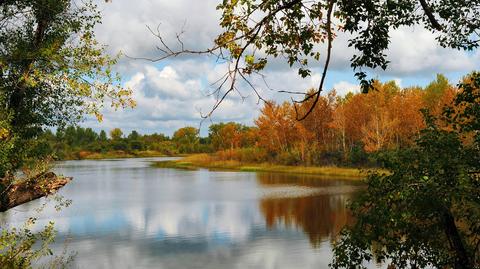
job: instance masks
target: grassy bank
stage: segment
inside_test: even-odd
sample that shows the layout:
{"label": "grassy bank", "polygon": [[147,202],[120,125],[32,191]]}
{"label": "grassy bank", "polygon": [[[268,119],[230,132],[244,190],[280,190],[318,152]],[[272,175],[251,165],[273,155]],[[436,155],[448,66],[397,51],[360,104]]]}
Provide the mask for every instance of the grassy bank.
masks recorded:
{"label": "grassy bank", "polygon": [[356,168],[337,167],[331,166],[317,167],[295,166],[278,165],[265,163],[257,164],[249,164],[231,160],[223,161],[215,160],[211,155],[205,154],[194,154],[176,161],[167,161],[155,162],[154,167],[165,168],[190,169],[205,168],[216,170],[230,170],[243,171],[266,172],[274,172],[298,174],[307,174],[327,176],[338,177],[346,177],[350,178],[361,179],[366,176],[366,171]]}

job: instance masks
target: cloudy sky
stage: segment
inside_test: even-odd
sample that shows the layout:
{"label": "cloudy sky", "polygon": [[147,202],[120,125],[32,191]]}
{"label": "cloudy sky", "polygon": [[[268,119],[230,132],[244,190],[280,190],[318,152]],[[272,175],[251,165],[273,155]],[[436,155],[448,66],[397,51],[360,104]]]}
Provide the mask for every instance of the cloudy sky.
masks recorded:
{"label": "cloudy sky", "polygon": [[[123,83],[134,90],[133,96],[137,103],[137,108],[120,111],[114,111],[108,108],[104,109],[104,121],[99,123],[94,118],[87,118],[81,125],[99,130],[119,127],[127,133],[134,130],[144,133],[161,132],[171,136],[176,129],[187,126],[201,127],[201,133],[205,135],[211,122],[234,121],[251,124],[261,108],[254,93],[245,87],[239,86],[243,96],[232,95],[225,101],[209,120],[201,122],[201,114],[209,113],[216,99],[208,94],[211,90],[210,84],[221,77],[226,66],[206,56],[192,55],[158,62],[130,59],[123,56],[116,68],[123,77]],[[172,47],[178,45],[175,41],[175,34],[184,29],[183,40],[186,48],[199,50],[212,46],[212,41],[221,30],[218,24],[220,14],[215,7],[221,0],[139,0],[133,1],[115,0],[110,3],[98,0],[99,7],[102,11],[103,23],[96,28],[97,37],[99,41],[108,46],[108,52],[114,54],[121,52],[132,57],[156,58],[161,53],[156,49],[160,42],[147,28],[158,29]],[[480,69],[480,52],[465,52],[442,48],[437,45],[432,34],[419,26],[415,28],[403,28],[391,32],[391,43],[388,55],[391,64],[387,71],[379,72],[373,75],[382,81],[395,80],[403,87],[418,85],[423,86],[435,78],[436,73],[444,73],[454,84],[467,73],[475,69]],[[334,41],[333,58],[325,86],[328,91],[335,89],[340,95],[350,91],[357,91],[359,87],[349,67],[349,60],[353,52],[347,45],[348,36],[340,36]],[[318,86],[322,62],[313,65],[313,76],[302,80],[296,72],[280,61],[273,61],[264,73],[269,87],[276,90],[298,91]],[[259,78],[252,78],[253,82],[264,98],[278,100],[288,100],[290,96],[269,90]]]}

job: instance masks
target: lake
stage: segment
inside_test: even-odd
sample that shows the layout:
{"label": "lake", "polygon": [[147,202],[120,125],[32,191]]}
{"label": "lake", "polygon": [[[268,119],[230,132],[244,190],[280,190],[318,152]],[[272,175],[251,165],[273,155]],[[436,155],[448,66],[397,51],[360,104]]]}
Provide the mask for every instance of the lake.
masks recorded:
{"label": "lake", "polygon": [[[287,268],[327,268],[332,256],[331,245],[333,238],[351,219],[345,205],[360,188],[358,182],[344,180],[324,179],[318,177],[269,173],[211,171],[201,169],[193,171],[155,168],[150,166],[152,162],[169,158],[144,158],[139,159],[66,161],[58,164],[55,170],[60,174],[74,177],[73,181],[61,190],[60,194],[73,201],[70,206],[57,212],[50,202],[38,219],[41,225],[53,220],[58,231],[57,241],[52,247],[57,253],[61,252],[66,244],[68,250],[78,252],[72,264],[74,268]],[[45,201],[41,199],[18,207],[0,215],[2,223],[20,223]]]}

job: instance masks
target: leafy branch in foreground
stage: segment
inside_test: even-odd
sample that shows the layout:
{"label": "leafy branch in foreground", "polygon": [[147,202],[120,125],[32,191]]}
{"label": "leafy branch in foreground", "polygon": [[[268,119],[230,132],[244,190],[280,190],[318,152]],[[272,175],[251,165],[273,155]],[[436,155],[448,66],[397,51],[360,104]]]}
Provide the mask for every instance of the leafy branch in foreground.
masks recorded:
{"label": "leafy branch in foreground", "polygon": [[87,0],[80,3],[68,0],[5,0],[0,3],[0,143],[7,144],[14,149],[2,152],[8,161],[0,167],[0,177],[13,172],[21,166],[30,155],[29,150],[42,129],[50,127],[61,127],[68,123],[74,123],[87,113],[94,115],[101,121],[101,110],[107,100],[111,100],[111,104],[114,108],[133,106],[134,102],[131,98],[131,90],[121,87],[119,76],[111,69],[117,60],[105,54],[105,48],[96,41],[93,27],[100,22],[100,14],[93,2]]}
{"label": "leafy branch in foreground", "polygon": [[[311,76],[311,63],[322,60],[324,64],[320,84],[312,94],[302,90],[286,90],[282,92],[300,96],[293,104],[308,102],[313,99],[311,109],[297,114],[297,119],[303,119],[310,113],[316,104],[323,89],[323,83],[327,75],[334,38],[339,34],[345,32],[351,36],[348,45],[356,50],[349,61],[365,93],[372,88],[373,80],[368,79],[367,71],[376,68],[387,69],[389,62],[385,53],[390,44],[390,30],[405,27],[420,25],[436,34],[437,41],[441,46],[456,49],[472,50],[478,47],[480,42],[480,4],[476,1],[463,0],[459,1],[442,0],[438,1],[414,0],[385,1],[379,0],[364,0],[360,1],[339,0],[226,0],[216,7],[223,13],[220,22],[223,32],[216,37],[213,47],[203,50],[193,50],[185,47],[182,37],[184,31],[176,35],[177,49],[173,48],[161,34],[158,27],[153,34],[159,38],[160,42],[158,49],[161,54],[158,58],[146,60],[159,61],[187,54],[209,54],[229,64],[228,71],[215,83],[213,94],[218,100],[206,117],[208,117],[230,93],[236,92],[242,97],[237,84],[242,83],[251,88],[260,100],[264,100],[250,79],[250,75],[258,75],[264,80],[262,72],[273,58],[283,58],[290,67],[296,68],[301,77]],[[321,59],[322,49],[326,55]]]}
{"label": "leafy branch in foreground", "polygon": [[[38,227],[38,215],[30,216],[21,226],[15,226],[11,227],[2,223],[2,229],[0,233],[0,267],[13,269],[22,268],[32,268],[32,265],[36,264],[40,261],[50,268],[66,268],[69,263],[72,262],[75,253],[67,251],[66,245],[63,252],[59,255],[54,255],[50,245],[55,242],[56,233],[54,222],[50,221],[42,228]],[[64,199],[64,197],[59,195],[50,196],[42,205],[35,209],[35,214],[40,214],[49,202],[54,202],[54,206],[57,211],[67,207],[71,204],[71,200]]]}
{"label": "leafy branch in foreground", "polygon": [[480,268],[480,180],[480,131],[479,127],[480,81],[480,73],[472,73],[458,86],[461,90],[456,99],[455,106],[446,108],[443,119],[436,119],[425,113],[427,125],[413,148],[400,151],[387,160],[386,165],[391,173],[389,175],[373,173],[367,179],[368,188],[352,203],[352,210],[357,220],[355,225],[344,230],[334,249],[334,260],[331,265],[335,268],[363,268],[363,262],[375,260],[379,262],[389,263],[396,268],[459,268],[463,269]]}

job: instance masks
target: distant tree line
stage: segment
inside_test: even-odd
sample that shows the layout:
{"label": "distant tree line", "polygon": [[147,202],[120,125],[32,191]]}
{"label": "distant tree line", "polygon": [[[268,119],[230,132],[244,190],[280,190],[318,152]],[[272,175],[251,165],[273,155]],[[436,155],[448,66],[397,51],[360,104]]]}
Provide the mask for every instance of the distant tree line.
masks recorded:
{"label": "distant tree line", "polygon": [[121,154],[135,154],[153,152],[160,154],[171,155],[182,153],[191,153],[199,150],[199,146],[189,147],[185,138],[181,137],[176,137],[183,144],[175,143],[173,139],[163,134],[150,134],[142,135],[135,131],[125,135],[120,128],[115,128],[109,131],[108,136],[106,131],[103,130],[98,133],[91,128],[85,128],[78,126],[69,126],[63,129],[58,129],[55,133],[50,130],[46,130],[39,139],[39,143],[38,150],[46,154],[51,154],[57,159],[80,159],[88,157],[95,153],[100,154],[112,153]]}
{"label": "distant tree line", "polygon": [[411,146],[425,125],[420,109],[428,109],[432,115],[439,115],[443,106],[452,102],[457,90],[444,76],[438,74],[437,79],[424,88],[414,87],[402,89],[393,81],[385,83],[374,82],[375,90],[366,94],[350,93],[345,96],[339,96],[333,91],[326,96],[322,96],[309,117],[302,121],[296,120],[297,110],[308,109],[311,104],[305,103],[296,108],[288,102],[280,104],[270,101],[265,104],[258,118],[254,120],[255,126],[248,126],[233,122],[211,124],[207,137],[200,137],[198,128],[186,127],[178,129],[171,137],[158,133],[141,135],[136,131],[126,134],[119,128],[111,129],[108,134],[104,131],[97,133],[90,128],[75,127],[71,126],[57,131],[45,131],[39,140],[39,150],[53,154],[60,159],[84,158],[93,153],[104,153],[113,152],[137,155],[159,154],[170,155],[196,153],[213,153],[220,160],[236,160],[244,162],[266,162],[293,165],[326,165],[371,166],[381,165],[377,160],[383,155],[398,149]]}

